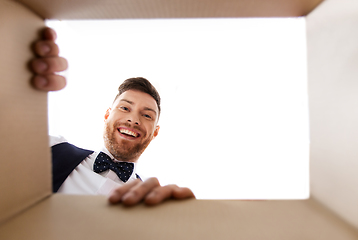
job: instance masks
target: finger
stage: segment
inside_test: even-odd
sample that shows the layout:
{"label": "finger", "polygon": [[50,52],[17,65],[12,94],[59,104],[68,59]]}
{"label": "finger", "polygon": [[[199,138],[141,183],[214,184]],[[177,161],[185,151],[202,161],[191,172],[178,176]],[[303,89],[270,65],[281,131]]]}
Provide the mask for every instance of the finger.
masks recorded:
{"label": "finger", "polygon": [[122,197],[121,201],[124,205],[131,206],[136,204],[144,200],[145,196],[154,189],[159,186],[160,186],[158,179],[154,178],[150,178],[144,182],[142,182],[138,184],[132,188]]}
{"label": "finger", "polygon": [[59,57],[49,57],[47,58],[35,59],[31,61],[31,66],[32,70],[36,73],[43,74],[52,74],[56,72],[60,72],[66,70],[68,66],[67,60],[65,58]]}
{"label": "finger", "polygon": [[196,198],[193,192],[188,188],[179,187],[175,189],[174,189],[172,194],[172,198],[177,199],[195,198]]}
{"label": "finger", "polygon": [[48,27],[46,27],[42,32],[42,39],[47,40],[55,41],[57,37],[57,36],[56,32],[52,29]]}
{"label": "finger", "polygon": [[121,202],[122,197],[132,188],[138,184],[142,183],[141,182],[140,180],[136,179],[136,180],[128,182],[121,186],[113,190],[109,196],[108,200],[109,200],[110,204],[111,202],[112,204]]}
{"label": "finger", "polygon": [[150,193],[146,196],[145,200],[145,204],[150,205],[155,205],[160,203],[167,199],[171,198],[178,199],[195,198],[195,196],[192,191],[188,188],[181,188],[176,185],[167,185],[163,187],[158,187],[156,188]]}
{"label": "finger", "polygon": [[32,85],[39,90],[46,91],[57,91],[63,89],[66,85],[66,78],[60,75],[57,75],[54,74],[50,75],[36,75],[32,80]]}
{"label": "finger", "polygon": [[59,54],[59,49],[57,45],[52,41],[48,41],[48,40],[46,41],[38,41],[35,43],[33,48],[35,53],[39,56],[44,57],[58,56]]}

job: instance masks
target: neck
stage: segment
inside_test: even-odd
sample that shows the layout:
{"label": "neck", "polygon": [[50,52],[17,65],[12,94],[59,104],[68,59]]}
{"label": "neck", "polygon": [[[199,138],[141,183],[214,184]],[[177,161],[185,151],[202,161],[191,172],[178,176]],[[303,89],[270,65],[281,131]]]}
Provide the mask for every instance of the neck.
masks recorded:
{"label": "neck", "polygon": [[138,159],[139,158],[123,158],[119,156],[115,156],[115,159],[119,161],[125,162],[129,162],[136,163]]}
{"label": "neck", "polygon": [[135,163],[138,161],[139,157],[140,156],[130,157],[129,156],[127,157],[120,154],[115,151],[114,151],[107,146],[104,146],[107,151],[107,153],[110,153],[113,158],[118,161],[126,162],[130,162]]}

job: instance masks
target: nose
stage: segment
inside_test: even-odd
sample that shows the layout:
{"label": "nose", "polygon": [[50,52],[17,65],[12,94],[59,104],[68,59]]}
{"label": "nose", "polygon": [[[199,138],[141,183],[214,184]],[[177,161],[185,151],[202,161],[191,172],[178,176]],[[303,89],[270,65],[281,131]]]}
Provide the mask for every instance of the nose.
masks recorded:
{"label": "nose", "polygon": [[130,114],[127,119],[127,122],[137,125],[140,125],[140,121],[138,117],[134,114]]}

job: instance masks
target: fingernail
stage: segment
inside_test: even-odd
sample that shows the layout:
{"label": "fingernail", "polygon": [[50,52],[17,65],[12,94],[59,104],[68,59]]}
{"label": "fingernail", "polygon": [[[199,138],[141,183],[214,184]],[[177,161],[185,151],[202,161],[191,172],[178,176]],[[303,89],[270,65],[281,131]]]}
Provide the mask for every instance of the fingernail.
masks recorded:
{"label": "fingernail", "polygon": [[119,194],[115,193],[117,192],[112,192],[109,197],[108,200],[112,203],[118,203],[120,201],[120,197]]}
{"label": "fingernail", "polygon": [[47,79],[41,76],[36,76],[34,80],[35,81],[35,85],[38,87],[45,87],[48,83]]}
{"label": "fingernail", "polygon": [[130,193],[126,193],[122,198],[122,201],[126,201],[131,200],[135,198],[135,195],[133,193],[129,192]]}
{"label": "fingernail", "polygon": [[155,205],[159,203],[165,199],[160,199],[160,196],[154,192],[151,193],[146,196],[145,203],[148,205]]}
{"label": "fingernail", "polygon": [[37,67],[38,71],[42,72],[46,71],[48,67],[47,63],[46,63],[43,61],[38,61],[37,63]]}
{"label": "fingernail", "polygon": [[41,48],[42,53],[45,54],[49,53],[51,49],[50,48],[48,45],[42,45]]}

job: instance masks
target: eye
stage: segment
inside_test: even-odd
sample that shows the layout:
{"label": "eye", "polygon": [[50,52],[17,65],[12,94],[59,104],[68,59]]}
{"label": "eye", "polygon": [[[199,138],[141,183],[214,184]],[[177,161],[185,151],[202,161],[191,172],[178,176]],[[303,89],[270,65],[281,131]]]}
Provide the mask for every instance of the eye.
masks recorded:
{"label": "eye", "polygon": [[150,115],[146,114],[143,115],[143,116],[148,119],[152,119],[152,117]]}
{"label": "eye", "polygon": [[129,108],[125,107],[126,106],[123,106],[119,107],[119,108],[125,111],[129,111]]}

